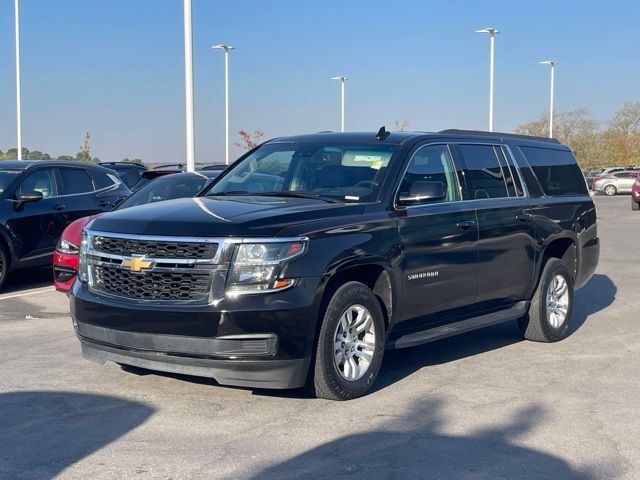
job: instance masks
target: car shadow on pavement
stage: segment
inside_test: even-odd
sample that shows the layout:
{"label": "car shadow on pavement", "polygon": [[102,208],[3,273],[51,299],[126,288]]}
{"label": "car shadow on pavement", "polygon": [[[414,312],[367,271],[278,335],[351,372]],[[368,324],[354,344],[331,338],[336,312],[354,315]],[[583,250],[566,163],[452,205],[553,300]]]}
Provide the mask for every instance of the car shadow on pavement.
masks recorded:
{"label": "car shadow on pavement", "polygon": [[[515,321],[492,326],[430,343],[406,349],[392,350],[386,352],[378,378],[372,389],[380,390],[410,375],[423,367],[446,363],[463,358],[472,356],[508,346],[523,340]],[[616,296],[617,288],[608,276],[595,274],[585,286],[576,292],[575,296],[569,336],[583,325],[589,316],[603,310],[612,304]]]}
{"label": "car shadow on pavement", "polygon": [[0,478],[53,478],[69,466],[79,461],[145,422],[155,410],[147,405],[115,397],[81,393],[50,391],[17,391],[0,394]]}
{"label": "car shadow on pavement", "polygon": [[46,267],[28,268],[9,272],[5,285],[0,293],[4,294],[9,293],[17,292],[28,289],[48,286],[53,284],[53,275],[51,266]]}
{"label": "car shadow on pavement", "polygon": [[598,476],[592,467],[576,469],[559,456],[522,446],[520,439],[530,432],[542,420],[544,412],[539,406],[529,406],[510,416],[504,425],[488,426],[465,435],[445,433],[446,427],[442,410],[445,404],[437,398],[417,402],[405,415],[389,415],[386,424],[373,430],[365,430],[331,441],[276,465],[269,466],[250,478],[257,479],[344,478],[391,479],[397,478],[410,479],[556,479],[569,480],[597,478],[610,466],[598,465]]}

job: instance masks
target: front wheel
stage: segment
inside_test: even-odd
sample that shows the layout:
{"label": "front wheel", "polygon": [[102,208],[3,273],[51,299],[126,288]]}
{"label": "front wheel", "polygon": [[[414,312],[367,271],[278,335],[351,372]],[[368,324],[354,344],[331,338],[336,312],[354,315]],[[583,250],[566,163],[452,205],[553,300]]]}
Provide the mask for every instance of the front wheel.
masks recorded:
{"label": "front wheel", "polygon": [[366,285],[356,282],[348,282],[340,287],[333,295],[327,307],[322,321],[313,364],[307,388],[314,396],[334,400],[348,400],[364,395],[374,383],[379,371],[384,351],[385,325],[382,309],[376,297]]}
{"label": "front wheel", "polygon": [[636,202],[632,197],[631,202],[631,207],[632,211],[636,211],[640,210],[640,203]]}
{"label": "front wheel", "polygon": [[6,280],[9,269],[9,257],[4,247],[0,243],[0,292]]}
{"label": "front wheel", "polygon": [[617,190],[615,186],[613,185],[608,185],[603,189],[604,193],[608,196],[613,196],[617,194]]}
{"label": "front wheel", "polygon": [[566,265],[556,258],[550,258],[546,264],[541,275],[538,287],[531,301],[527,315],[518,320],[518,324],[523,335],[528,340],[540,342],[553,342],[561,340],[567,336],[569,329],[569,322],[572,311],[574,290],[572,278]]}

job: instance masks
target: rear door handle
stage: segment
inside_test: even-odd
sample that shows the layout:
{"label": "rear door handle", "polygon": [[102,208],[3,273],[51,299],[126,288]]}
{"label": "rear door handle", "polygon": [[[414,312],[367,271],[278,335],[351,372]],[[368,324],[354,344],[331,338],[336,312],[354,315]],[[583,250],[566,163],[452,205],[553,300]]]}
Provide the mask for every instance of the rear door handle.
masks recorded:
{"label": "rear door handle", "polygon": [[533,218],[533,214],[525,212],[524,213],[517,215],[516,214],[516,219],[522,222],[528,221],[532,219]]}
{"label": "rear door handle", "polygon": [[53,206],[54,210],[59,211],[63,210],[67,207],[63,204],[57,204]]}
{"label": "rear door handle", "polygon": [[457,223],[456,226],[461,229],[465,229],[463,230],[469,229],[475,226],[476,224],[477,223],[473,220],[469,220],[465,221],[462,221]]}

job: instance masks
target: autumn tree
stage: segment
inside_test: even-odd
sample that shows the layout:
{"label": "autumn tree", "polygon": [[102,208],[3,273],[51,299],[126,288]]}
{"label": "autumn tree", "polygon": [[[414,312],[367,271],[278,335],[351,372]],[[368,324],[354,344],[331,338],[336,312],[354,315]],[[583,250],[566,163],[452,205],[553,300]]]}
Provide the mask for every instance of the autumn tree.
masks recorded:
{"label": "autumn tree", "polygon": [[246,150],[250,150],[254,148],[260,144],[261,140],[265,133],[262,129],[258,129],[251,133],[245,130],[240,130],[238,133],[240,137],[240,141],[234,143],[235,146],[242,148]]}

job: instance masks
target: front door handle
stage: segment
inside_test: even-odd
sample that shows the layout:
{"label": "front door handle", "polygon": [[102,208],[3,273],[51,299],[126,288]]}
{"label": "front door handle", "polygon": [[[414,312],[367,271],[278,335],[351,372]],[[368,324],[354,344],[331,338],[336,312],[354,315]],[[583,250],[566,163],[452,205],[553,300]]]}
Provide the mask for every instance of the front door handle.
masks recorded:
{"label": "front door handle", "polygon": [[477,223],[473,220],[468,220],[466,221],[462,221],[457,223],[456,226],[461,229],[466,230],[471,228],[475,226],[476,224]]}
{"label": "front door handle", "polygon": [[57,204],[53,206],[54,210],[59,211],[63,210],[67,207],[63,204]]}
{"label": "front door handle", "polygon": [[524,213],[517,215],[516,214],[516,219],[522,222],[528,221],[532,219],[533,218],[533,214],[525,212]]}

